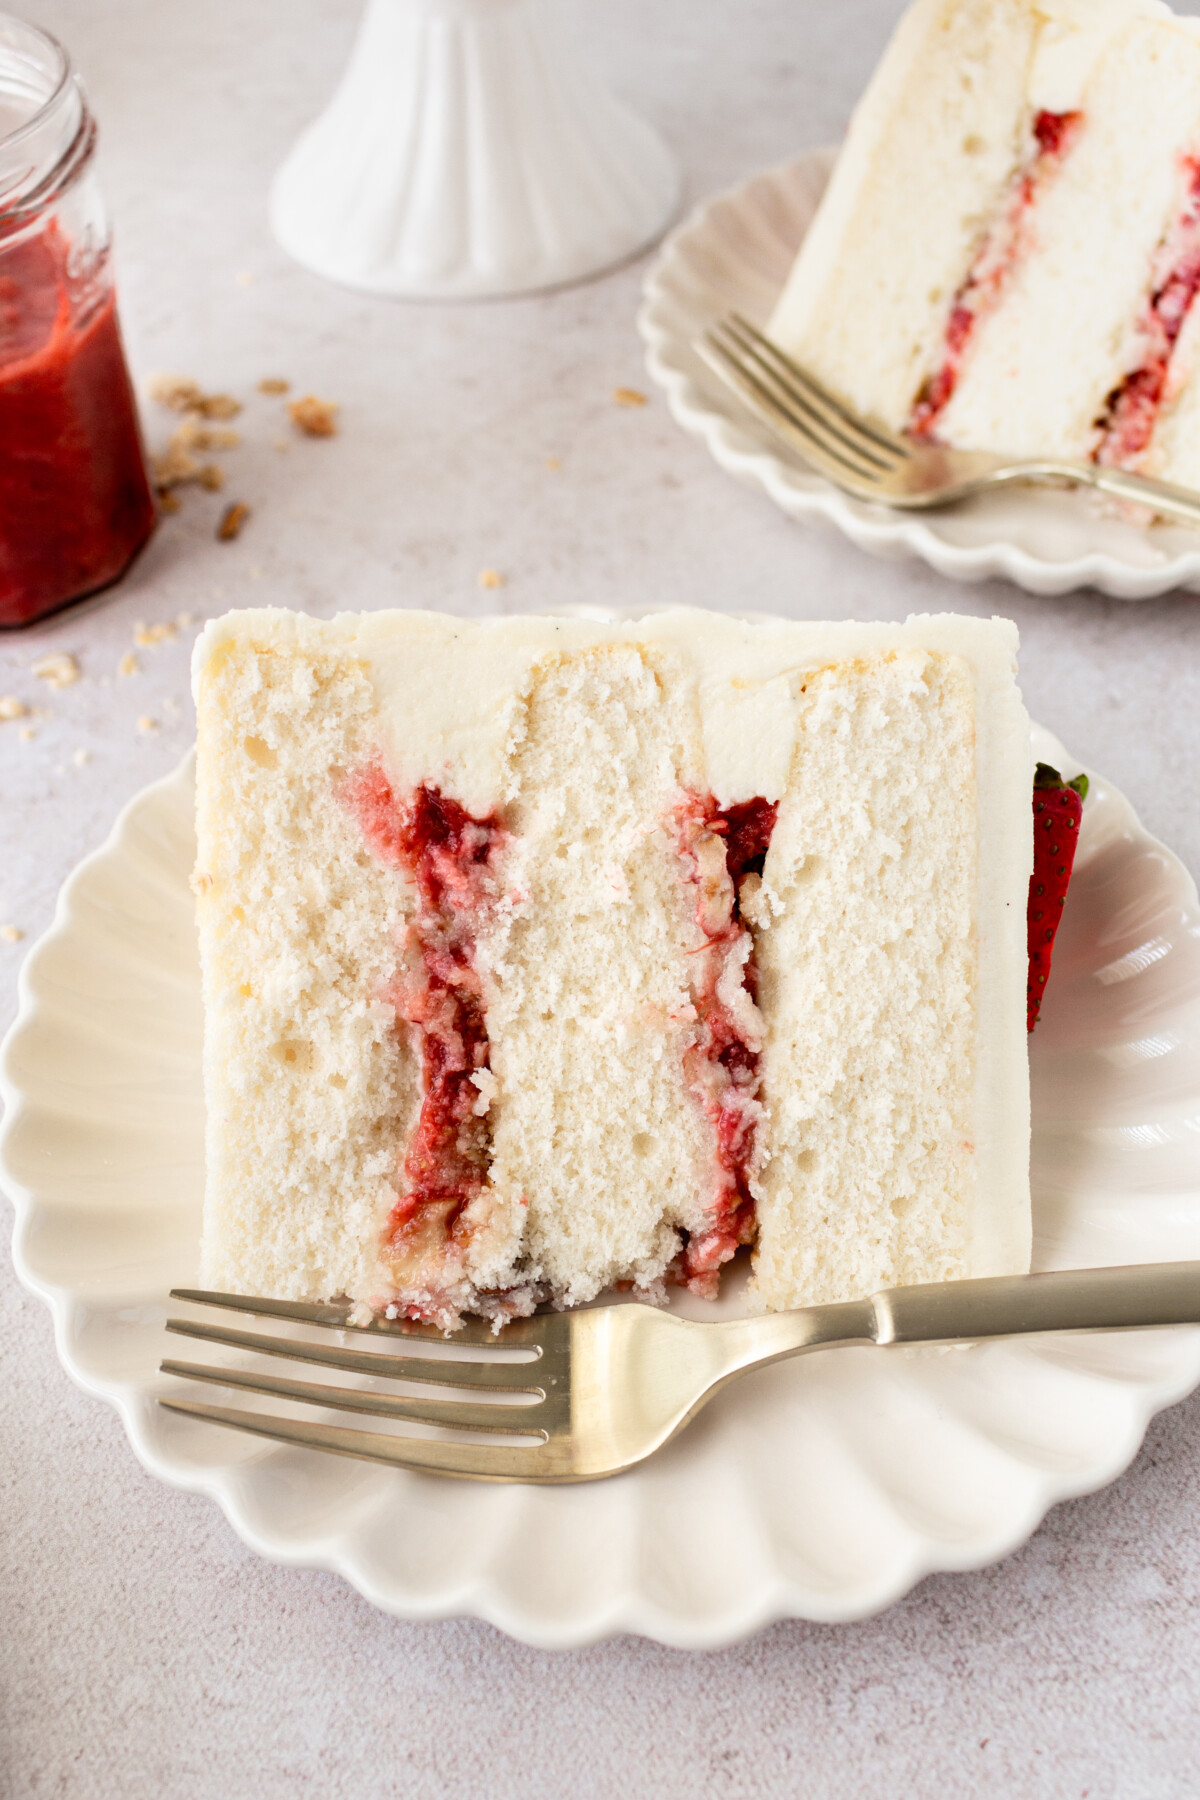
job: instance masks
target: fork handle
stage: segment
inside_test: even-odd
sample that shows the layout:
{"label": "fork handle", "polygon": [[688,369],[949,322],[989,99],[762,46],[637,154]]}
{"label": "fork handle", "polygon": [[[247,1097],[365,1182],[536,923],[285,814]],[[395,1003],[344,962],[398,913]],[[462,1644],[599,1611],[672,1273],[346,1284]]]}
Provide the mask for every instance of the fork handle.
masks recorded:
{"label": "fork handle", "polygon": [[1011,477],[1000,478],[1031,482],[1036,485],[1058,484],[1064,481],[1090,486],[1113,497],[1193,526],[1200,525],[1200,493],[1155,478],[1097,464],[1046,461],[1023,465],[1013,470]]}
{"label": "fork handle", "polygon": [[1053,1272],[1023,1276],[980,1279],[886,1290],[871,1299],[876,1321],[875,1342],[882,1345],[959,1341],[1059,1330],[1082,1331],[1200,1323],[1200,1261]]}

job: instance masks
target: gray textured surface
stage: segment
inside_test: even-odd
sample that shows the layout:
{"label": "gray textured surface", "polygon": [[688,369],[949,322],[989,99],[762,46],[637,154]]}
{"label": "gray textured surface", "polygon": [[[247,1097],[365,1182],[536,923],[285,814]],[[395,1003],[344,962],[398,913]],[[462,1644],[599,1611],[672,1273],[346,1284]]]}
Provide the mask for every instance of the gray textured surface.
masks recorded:
{"label": "gray textured surface", "polygon": [[[609,399],[616,384],[645,386],[633,321],[641,268],[551,298],[466,309],[396,306],[332,290],[287,265],[264,233],[264,184],[293,136],[324,95],[354,22],[349,0],[211,0],[191,8],[142,0],[27,0],[26,10],[71,44],[103,121],[105,182],[117,220],[125,322],[137,373],[172,369],[241,393],[274,372],[343,403],[343,435],[276,452],[278,402],[253,401],[225,495],[251,503],[255,517],[235,545],[212,541],[218,498],[191,493],[116,595],[38,631],[0,638],[0,687],[46,707],[32,743],[0,724],[0,919],[35,935],[48,923],[57,885],[135,790],[173,764],[188,743],[187,636],[143,653],[140,676],[116,676],[136,623],[248,602],[522,608],[548,601],[674,599],[817,616],[890,616],[950,606],[1017,617],[1029,708],[1129,793],[1149,827],[1200,867],[1200,819],[1193,774],[1200,737],[1200,605],[1194,597],[1132,606],[1088,596],[1038,602],[1000,587],[958,591],[922,569],[873,563],[831,535],[799,529],[723,475],[670,423],[662,403],[623,411]],[[5,1403],[0,1415],[0,1793],[133,1800],[291,1800],[299,1794],[723,1796],[1189,1796],[1197,1790],[1200,1561],[1193,1527],[1200,1484],[1200,1398],[1159,1418],[1134,1469],[1106,1493],[1058,1508],[1025,1550],[983,1574],[932,1578],[882,1619],[842,1629],[782,1624],[734,1651],[692,1657],[629,1639],[575,1654],[534,1653],[475,1623],[408,1626],[377,1614],[333,1576],[273,1568],[244,1549],[209,1503],[159,1486],[135,1463],[114,1415],[72,1388],[56,1361],[47,1313],[1,1271]],[[894,4],[698,0],[594,0],[583,16],[597,58],[680,151],[692,197],[836,133],[883,40]],[[52,696],[29,673],[46,649],[78,653],[86,679]],[[8,1023],[22,947],[0,943],[0,1026]],[[508,576],[496,593],[475,584],[485,565]]]}

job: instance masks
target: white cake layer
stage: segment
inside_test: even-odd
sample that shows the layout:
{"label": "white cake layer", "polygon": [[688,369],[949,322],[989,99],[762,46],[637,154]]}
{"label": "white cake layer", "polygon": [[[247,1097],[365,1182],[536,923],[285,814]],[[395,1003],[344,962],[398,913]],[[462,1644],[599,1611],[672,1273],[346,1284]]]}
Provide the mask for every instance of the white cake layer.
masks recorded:
{"label": "white cake layer", "polygon": [[[1095,425],[1108,395],[1140,361],[1139,323],[1153,285],[1155,256],[1177,214],[1190,170],[1184,159],[1200,150],[1200,24],[1150,0],[919,0],[905,15],[856,111],[833,177],[771,322],[772,335],[863,411],[904,429],[924,383],[941,368],[950,309],[980,250],[999,226],[1018,176],[1037,161],[1032,125],[1041,109],[1083,116],[1060,162],[1043,159],[1009,268],[976,317],[953,398],[934,424],[938,437],[963,447],[1086,458],[1097,444]],[[1168,402],[1181,401],[1178,423],[1166,408],[1145,467],[1189,481],[1200,458],[1187,383],[1195,359],[1184,358],[1168,390]]]}
{"label": "white cake layer", "polygon": [[371,1293],[378,1285],[380,1227],[394,1196],[397,1150],[415,1116],[418,1074],[382,992],[393,973],[405,905],[392,873],[369,855],[354,820],[330,799],[330,770],[349,767],[369,752],[377,722],[376,699],[363,663],[349,656],[295,658],[271,653],[276,615],[246,614],[250,629],[202,635],[197,660],[198,758],[196,887],[205,1010],[206,1184],[204,1239],[205,1279],[220,1289],[295,1298]]}
{"label": "white cake layer", "polygon": [[[669,816],[683,779],[702,780],[698,722],[682,670],[619,642],[535,663],[506,779],[512,798],[504,813],[517,838],[512,878],[521,900],[483,948],[491,980],[488,1025],[494,1079],[492,1189],[510,1218],[524,1215],[520,1252],[529,1276],[568,1304],[589,1299],[619,1279],[653,1287],[677,1252],[680,1228],[700,1229],[717,1145],[689,1089],[684,1060],[693,1009],[691,975],[704,941],[695,923],[696,897],[657,822]],[[482,1289],[512,1280],[498,1264],[472,1259],[471,1275]]]}
{"label": "white cake layer", "polygon": [[768,1024],[762,1088],[769,1118],[755,1281],[765,1303],[783,1307],[798,1293],[822,1302],[908,1282],[953,1278],[962,1270],[976,1155],[973,1083],[978,952],[972,905],[978,841],[966,824],[975,812],[974,695],[966,661],[911,653],[862,665],[849,681],[843,664],[825,668],[807,682],[799,699],[797,752],[763,872],[770,899],[758,938],[762,1009]]}
{"label": "white cake layer", "polygon": [[[880,1282],[1023,1269],[1029,1252],[1024,902],[1031,858],[1029,729],[1013,679],[1016,633],[1007,622],[928,616],[899,625],[750,623],[684,610],[629,623],[521,618],[470,622],[422,612],[343,616],[324,624],[290,612],[234,613],[208,626],[197,647],[199,912],[205,983],[209,1158],[204,1279],[243,1291],[411,1300],[423,1281],[457,1306],[515,1281],[542,1281],[564,1302],[585,1298],[618,1277],[650,1284],[705,1217],[716,1139],[686,1080],[690,985],[704,938],[665,825],[683,792],[781,803],[753,917],[761,966],[764,1122],[756,1190],[762,1234],[760,1301],[775,1306],[849,1294]],[[348,774],[379,757],[398,797],[431,783],[478,815],[501,812],[509,835],[505,896],[479,935],[492,1068],[480,1085],[493,1130],[491,1175],[463,1253],[400,1270],[380,1243],[418,1103],[419,1066],[389,1004],[415,903],[398,870],[382,865],[339,797]]]}
{"label": "white cake layer", "polygon": [[919,0],[904,15],[857,109],[825,195],[770,323],[770,334],[859,410],[901,430],[922,383],[939,360],[946,316],[984,222],[993,217],[1023,149],[1025,85],[1038,25],[1033,7],[1018,0]]}

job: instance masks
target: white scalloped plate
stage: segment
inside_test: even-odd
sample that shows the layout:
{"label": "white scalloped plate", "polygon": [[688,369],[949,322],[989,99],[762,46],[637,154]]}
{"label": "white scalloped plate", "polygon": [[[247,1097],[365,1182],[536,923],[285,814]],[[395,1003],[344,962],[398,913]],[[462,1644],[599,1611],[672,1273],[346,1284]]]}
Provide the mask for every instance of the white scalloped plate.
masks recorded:
{"label": "white scalloped plate", "polygon": [[1176,588],[1200,589],[1200,537],[1185,528],[1158,524],[1145,528],[1104,513],[1081,493],[1010,488],[942,512],[917,516],[854,500],[763,439],[757,426],[698,357],[692,344],[714,320],[735,309],[760,326],[766,324],[826,185],[836,152],[817,149],[705,202],[667,240],[646,281],[639,324],[651,377],[665,389],[672,414],[686,430],[704,440],[719,465],[746,483],[762,487],[790,517],[830,521],[859,547],[885,559],[920,558],[947,577],[971,582],[1002,575],[1028,591],[1049,596],[1088,586],[1129,601],[1148,598]]}
{"label": "white scalloped plate", "polygon": [[[951,1350],[830,1352],[773,1367],[728,1389],[672,1447],[622,1479],[559,1489],[475,1486],[274,1446],[159,1409],[168,1287],[195,1283],[202,1186],[201,1015],[189,875],[193,853],[191,761],[127,806],[110,839],[64,885],[53,927],[28,958],[0,1078],[5,1105],[0,1169],[18,1210],[14,1260],[22,1280],[52,1306],[59,1355],[74,1380],[119,1410],[139,1459],[163,1480],[212,1495],[248,1544],[277,1561],[337,1569],[376,1605],[411,1619],[474,1614],[535,1645],[574,1646],[625,1630],[693,1649],[726,1645],[779,1617],[848,1620],[885,1608],[930,1570],[980,1567],[1022,1543],[1054,1501],[1106,1484],[1132,1460],[1151,1415],[1200,1381],[1200,1328],[1014,1342]],[[1080,852],[1042,1023],[1033,1041],[1036,1267],[1200,1257],[1200,912],[1193,882],[1175,858],[1143,833],[1126,801],[1098,779],[1086,806]],[[1037,753],[1066,770],[1075,766],[1053,738],[1037,732]]]}

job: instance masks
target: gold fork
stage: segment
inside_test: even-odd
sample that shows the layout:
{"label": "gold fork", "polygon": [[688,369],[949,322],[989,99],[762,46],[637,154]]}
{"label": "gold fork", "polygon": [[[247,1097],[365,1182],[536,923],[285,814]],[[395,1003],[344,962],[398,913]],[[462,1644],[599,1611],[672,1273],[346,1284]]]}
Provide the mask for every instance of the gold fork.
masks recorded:
{"label": "gold fork", "polygon": [[1200,493],[1118,468],[1054,458],[1027,460],[950,448],[899,436],[877,422],[864,419],[736,312],[712,327],[694,346],[704,361],[773,435],[795,450],[813,470],[855,497],[905,509],[925,509],[948,505],[989,489],[1012,484],[1087,486],[1185,524],[1200,525]]}
{"label": "gold fork", "polygon": [[1044,1332],[1125,1329],[1200,1322],[1200,1261],[961,1281],[887,1290],[867,1299],[733,1321],[694,1322],[632,1302],[540,1316],[508,1324],[497,1336],[486,1323],[469,1322],[448,1341],[433,1327],[379,1319],[354,1325],[348,1306],[290,1302],[180,1289],[171,1298],[365,1336],[393,1347],[387,1351],[269,1336],[192,1319],[168,1319],[168,1331],[241,1351],[306,1362],[331,1370],[444,1389],[446,1398],[420,1398],[377,1389],[337,1387],[235,1368],[165,1360],[163,1373],[279,1399],[474,1434],[434,1439],[355,1429],[181,1398],[159,1397],[170,1410],[281,1442],[411,1469],[473,1479],[543,1483],[583,1481],[617,1473],[638,1464],[673,1438],[723,1386],[752,1369],[806,1352],[850,1345],[887,1346],[963,1342]]}

